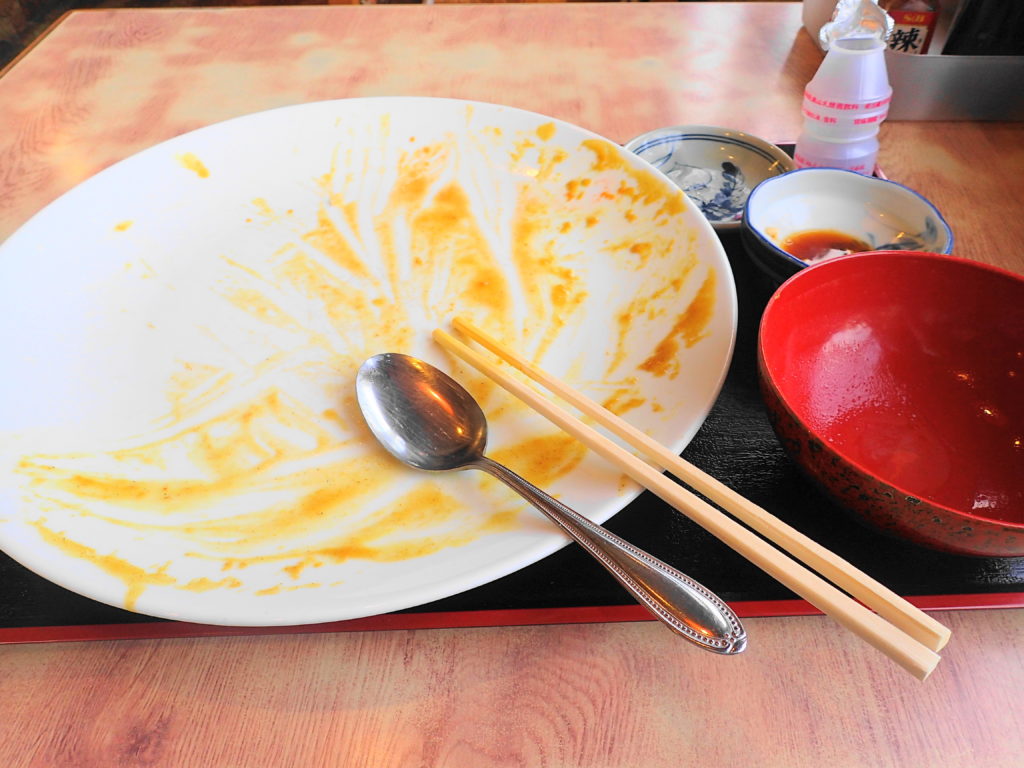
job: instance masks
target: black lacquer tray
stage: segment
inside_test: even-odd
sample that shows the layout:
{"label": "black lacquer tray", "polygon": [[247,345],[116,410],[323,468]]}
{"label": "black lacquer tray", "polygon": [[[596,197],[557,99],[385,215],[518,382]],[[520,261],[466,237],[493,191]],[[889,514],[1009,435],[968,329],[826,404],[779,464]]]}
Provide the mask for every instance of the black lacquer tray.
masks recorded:
{"label": "black lacquer tray", "polygon": [[[710,415],[684,453],[684,457],[901,594],[927,608],[961,608],[1024,605],[1024,558],[974,558],[937,552],[866,529],[833,504],[788,460],[771,429],[758,390],[756,359],[757,330],[762,309],[774,288],[746,262],[738,236],[727,233],[722,238],[735,273],[739,303],[739,326],[735,353],[724,387]],[[629,598],[606,572],[578,547],[569,546],[533,565],[479,588],[388,616],[300,628],[244,628],[207,627],[161,620],[104,605],[54,585],[0,553],[0,642],[281,632],[540,623],[647,618],[646,613]],[[813,611],[787,589],[652,494],[644,493],[607,523],[608,528],[702,582],[732,604],[741,615],[783,615]]]}

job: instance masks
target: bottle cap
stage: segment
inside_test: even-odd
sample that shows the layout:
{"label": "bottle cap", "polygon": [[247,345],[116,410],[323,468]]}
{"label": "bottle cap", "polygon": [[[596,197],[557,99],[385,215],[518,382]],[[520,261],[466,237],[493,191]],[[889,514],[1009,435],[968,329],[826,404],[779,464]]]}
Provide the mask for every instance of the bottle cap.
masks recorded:
{"label": "bottle cap", "polygon": [[816,99],[845,105],[849,109],[862,108],[866,105],[891,97],[892,90],[889,83],[884,55],[886,44],[875,38],[850,38],[834,41],[818,70],[806,88]]}

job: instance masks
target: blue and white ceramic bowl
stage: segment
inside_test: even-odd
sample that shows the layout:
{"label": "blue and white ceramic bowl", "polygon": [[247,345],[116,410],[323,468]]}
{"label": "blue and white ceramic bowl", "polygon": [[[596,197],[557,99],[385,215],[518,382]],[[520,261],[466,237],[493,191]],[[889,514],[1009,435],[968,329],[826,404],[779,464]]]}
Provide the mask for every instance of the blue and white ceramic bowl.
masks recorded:
{"label": "blue and white ceramic bowl", "polygon": [[731,129],[702,125],[689,125],[664,128],[645,133],[625,144],[626,148],[643,158],[667,176],[694,201],[716,231],[738,230],[747,198],[751,190],[764,180],[795,169],[793,159],[777,146],[755,136]]}
{"label": "blue and white ceramic bowl", "polygon": [[[953,246],[953,232],[936,207],[918,192],[892,181],[844,170],[825,168],[806,168],[763,181],[749,194],[742,222],[742,237],[745,250],[753,262],[773,280],[780,283],[812,263],[856,251],[903,250],[950,254]],[[836,246],[813,256],[805,252],[805,258],[799,258],[801,240],[824,234],[841,235],[860,242],[860,247]]]}

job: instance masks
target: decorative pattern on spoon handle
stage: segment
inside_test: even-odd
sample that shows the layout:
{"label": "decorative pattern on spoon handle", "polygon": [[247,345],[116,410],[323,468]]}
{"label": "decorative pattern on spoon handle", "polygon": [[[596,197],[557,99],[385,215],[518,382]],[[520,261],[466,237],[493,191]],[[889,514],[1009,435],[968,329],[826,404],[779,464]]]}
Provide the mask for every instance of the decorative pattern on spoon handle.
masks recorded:
{"label": "decorative pattern on spoon handle", "polygon": [[746,633],[737,616],[717,595],[689,577],[582,516],[502,465],[484,457],[465,466],[480,469],[497,478],[516,491],[559,526],[574,540],[594,555],[625,588],[657,617],[680,635],[708,650],[722,654],[737,654],[746,648]]}

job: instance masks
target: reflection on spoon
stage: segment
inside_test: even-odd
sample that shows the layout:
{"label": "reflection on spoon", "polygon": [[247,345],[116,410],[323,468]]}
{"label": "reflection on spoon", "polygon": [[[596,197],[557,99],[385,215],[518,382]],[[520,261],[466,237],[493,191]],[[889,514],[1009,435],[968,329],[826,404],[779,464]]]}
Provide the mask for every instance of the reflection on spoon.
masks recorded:
{"label": "reflection on spoon", "polygon": [[484,456],[488,425],[481,408],[468,392],[440,370],[420,360],[402,354],[386,353],[369,358],[358,370],[356,389],[359,405],[373,434],[393,456],[414,468],[431,471],[479,469],[495,477],[520,494],[596,558],[642,605],[684,638],[714,653],[739,654],[746,646],[746,633],[736,616],[721,599],[680,572],[631,545],[557,501],[510,470]]}

